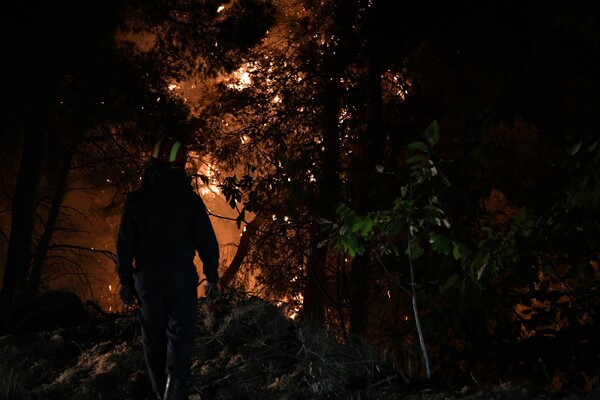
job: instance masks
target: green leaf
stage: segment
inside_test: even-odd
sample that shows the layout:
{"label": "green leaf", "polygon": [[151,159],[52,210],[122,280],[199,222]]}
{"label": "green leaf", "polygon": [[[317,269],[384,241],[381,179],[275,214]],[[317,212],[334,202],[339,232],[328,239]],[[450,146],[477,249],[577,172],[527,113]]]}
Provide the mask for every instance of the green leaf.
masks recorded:
{"label": "green leaf", "polygon": [[592,152],[597,146],[600,141],[600,140],[596,140],[595,142],[588,146],[585,150],[588,153]]}
{"label": "green leaf", "polygon": [[418,142],[412,142],[406,147],[410,150],[417,150],[422,151],[428,153],[430,150],[428,146],[425,143],[417,141]]}
{"label": "green leaf", "polygon": [[356,255],[356,250],[354,248],[348,247],[347,250],[349,253],[351,258],[354,258]]}
{"label": "green leaf", "polygon": [[372,218],[368,217],[363,220],[363,223],[361,227],[360,233],[363,238],[365,238],[371,233],[374,222]]}
{"label": "green leaf", "polygon": [[452,253],[455,260],[460,260],[462,255],[461,254],[460,248],[458,244],[455,242],[453,242],[453,251]]}
{"label": "green leaf", "polygon": [[571,156],[572,156],[578,153],[581,147],[582,143],[582,141],[580,141],[572,147],[570,151],[569,151]]}
{"label": "green leaf", "polygon": [[442,291],[444,291],[453,286],[460,278],[460,276],[456,274],[453,275],[448,278],[448,279],[444,284],[442,288]]}
{"label": "green leaf", "polygon": [[365,249],[363,245],[359,245],[356,250],[356,253],[359,255],[363,255],[365,251]]}
{"label": "green leaf", "polygon": [[353,259],[358,253],[358,255],[362,255],[363,254],[365,249],[364,246],[358,243],[358,239],[354,236],[351,236],[347,238],[347,240],[343,243],[342,247],[349,252],[350,255]]}
{"label": "green leaf", "polygon": [[[416,259],[420,257],[424,253],[424,249],[420,246],[416,244],[410,246],[410,251],[411,257],[412,259]],[[408,250],[407,248],[407,252],[408,254]]]}
{"label": "green leaf", "polygon": [[361,229],[362,225],[362,220],[356,220],[351,224],[350,229],[350,233],[355,233],[359,231]]}
{"label": "green leaf", "polygon": [[435,234],[430,238],[432,250],[440,254],[448,255],[450,252],[451,244],[452,242],[448,239],[447,238],[440,235]]}
{"label": "green leaf", "polygon": [[346,225],[342,225],[339,230],[339,234],[340,236],[344,236],[347,232],[348,230],[348,226]]}
{"label": "green leaf", "polygon": [[430,144],[432,145],[436,144],[439,140],[440,136],[440,127],[437,121],[438,120],[434,120],[425,131],[425,136]]}
{"label": "green leaf", "polygon": [[409,164],[413,164],[428,160],[422,155],[414,155],[406,160],[406,163]]}
{"label": "green leaf", "polygon": [[466,260],[469,255],[469,251],[467,247],[464,243],[457,243],[453,242],[458,245],[460,255],[463,260]]}
{"label": "green leaf", "polygon": [[335,210],[336,214],[343,218],[348,216],[350,214],[351,210],[346,204],[342,203],[340,203]]}

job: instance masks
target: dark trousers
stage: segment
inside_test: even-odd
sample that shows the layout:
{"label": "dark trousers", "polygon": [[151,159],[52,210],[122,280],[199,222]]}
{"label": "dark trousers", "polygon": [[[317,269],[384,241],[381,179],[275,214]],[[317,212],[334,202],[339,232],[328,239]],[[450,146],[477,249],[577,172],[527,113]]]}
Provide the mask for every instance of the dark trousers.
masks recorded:
{"label": "dark trousers", "polygon": [[164,392],[167,376],[187,380],[190,374],[191,358],[194,345],[195,330],[197,314],[197,274],[195,280],[193,277],[171,276],[159,279],[155,276],[149,279],[143,276],[136,277],[136,289],[140,302],[139,314],[145,359],[154,392],[161,397]]}

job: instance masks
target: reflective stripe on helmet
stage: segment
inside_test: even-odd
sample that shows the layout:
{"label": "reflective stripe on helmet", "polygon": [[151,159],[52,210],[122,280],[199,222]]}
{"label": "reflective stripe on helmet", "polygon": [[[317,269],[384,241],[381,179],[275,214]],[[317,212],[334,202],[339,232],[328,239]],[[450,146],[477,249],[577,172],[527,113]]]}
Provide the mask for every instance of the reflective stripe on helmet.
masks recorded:
{"label": "reflective stripe on helmet", "polygon": [[176,161],[177,157],[177,153],[181,145],[181,143],[179,142],[175,142],[171,150],[169,158],[169,162],[173,162]]}
{"label": "reflective stripe on helmet", "polygon": [[157,142],[154,148],[153,152],[152,157],[157,160],[164,163],[175,164],[185,164],[187,156],[187,153],[184,145],[172,137],[165,137]]}
{"label": "reflective stripe on helmet", "polygon": [[158,159],[159,157],[160,150],[163,142],[163,138],[156,143],[154,150],[153,155],[154,158]]}

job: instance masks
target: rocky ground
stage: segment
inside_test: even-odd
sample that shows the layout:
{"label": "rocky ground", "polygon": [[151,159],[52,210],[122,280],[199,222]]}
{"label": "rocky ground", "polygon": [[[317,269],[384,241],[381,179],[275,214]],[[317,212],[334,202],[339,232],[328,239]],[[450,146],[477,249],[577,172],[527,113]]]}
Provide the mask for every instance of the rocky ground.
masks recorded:
{"label": "rocky ground", "polygon": [[[223,302],[216,306],[202,305],[192,369],[192,378],[189,394],[190,400],[208,399],[229,400],[247,399],[258,400],[330,399],[383,400],[399,399],[414,400],[501,400],[600,399],[600,391],[584,394],[536,393],[506,384],[491,388],[464,388],[460,391],[441,390],[423,386],[408,385],[364,345],[343,346],[323,333],[316,332],[287,319],[279,307],[254,297],[233,302]],[[0,338],[0,399],[30,400],[37,399],[152,399],[143,358],[138,324],[133,313],[105,315],[99,313],[86,324],[73,327],[19,335],[6,335]]]}

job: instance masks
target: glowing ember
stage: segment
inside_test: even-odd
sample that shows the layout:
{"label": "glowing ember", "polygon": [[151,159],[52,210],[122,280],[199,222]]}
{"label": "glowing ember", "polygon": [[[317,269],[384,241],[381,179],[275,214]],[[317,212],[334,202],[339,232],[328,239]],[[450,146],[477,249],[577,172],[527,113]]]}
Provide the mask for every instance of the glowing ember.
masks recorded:
{"label": "glowing ember", "polygon": [[291,299],[285,298],[277,303],[278,306],[286,306],[285,316],[290,319],[293,320],[297,319],[302,308],[303,300],[303,295],[300,293],[295,295]]}

